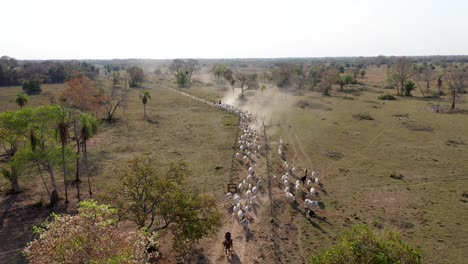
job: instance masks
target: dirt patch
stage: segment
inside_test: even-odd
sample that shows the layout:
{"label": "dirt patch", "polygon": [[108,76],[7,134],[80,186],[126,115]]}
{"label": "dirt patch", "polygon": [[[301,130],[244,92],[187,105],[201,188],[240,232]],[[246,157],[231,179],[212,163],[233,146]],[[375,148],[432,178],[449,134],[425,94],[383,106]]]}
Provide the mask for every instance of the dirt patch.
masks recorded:
{"label": "dirt patch", "polygon": [[330,158],[334,159],[335,160],[339,160],[343,158],[344,158],[344,154],[339,152],[333,151],[328,151],[325,155]]}

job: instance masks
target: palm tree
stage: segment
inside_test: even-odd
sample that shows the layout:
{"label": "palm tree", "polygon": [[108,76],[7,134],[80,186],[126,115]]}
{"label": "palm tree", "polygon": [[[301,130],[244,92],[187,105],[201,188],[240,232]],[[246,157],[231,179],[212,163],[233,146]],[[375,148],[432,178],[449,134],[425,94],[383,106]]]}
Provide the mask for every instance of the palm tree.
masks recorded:
{"label": "palm tree", "polygon": [[263,96],[264,90],[266,90],[266,86],[264,85],[263,84],[260,88],[262,94],[262,98]]}
{"label": "palm tree", "polygon": [[81,141],[83,145],[83,149],[84,159],[86,169],[88,176],[88,184],[90,197],[92,196],[92,192],[91,185],[89,169],[88,165],[87,152],[87,142],[92,136],[96,134],[97,130],[98,121],[92,116],[88,114],[84,113],[81,116],[80,121],[81,127],[80,131]]}
{"label": "palm tree", "polygon": [[408,81],[404,84],[405,91],[405,95],[408,96],[412,96],[410,92],[416,88],[416,84],[412,81],[410,80]]}
{"label": "palm tree", "polygon": [[142,102],[144,106],[144,117],[146,117],[146,105],[148,101],[148,99],[151,99],[151,95],[149,91],[144,91],[142,95]]}
{"label": "palm tree", "polygon": [[58,123],[57,128],[57,133],[59,137],[61,142],[62,158],[62,165],[64,181],[65,193],[65,204],[69,203],[67,189],[68,185],[66,177],[66,173],[65,152],[65,147],[68,143],[69,137],[69,125],[65,118],[66,114],[67,114],[65,110],[64,109],[63,115],[64,113],[63,119]]}
{"label": "palm tree", "polygon": [[25,106],[25,105],[29,103],[29,96],[25,93],[18,93],[15,101],[20,107],[21,108]]}

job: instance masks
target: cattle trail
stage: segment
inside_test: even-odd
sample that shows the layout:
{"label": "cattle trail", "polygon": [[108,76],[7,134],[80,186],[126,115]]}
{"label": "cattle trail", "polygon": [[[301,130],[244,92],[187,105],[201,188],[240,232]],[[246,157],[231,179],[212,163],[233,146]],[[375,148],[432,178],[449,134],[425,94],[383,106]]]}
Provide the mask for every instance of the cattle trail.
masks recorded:
{"label": "cattle trail", "polygon": [[[241,207],[235,210],[232,198],[224,202],[223,208],[226,212],[223,227],[213,237],[205,239],[198,245],[203,248],[203,259],[197,259],[197,263],[278,263],[279,259],[278,246],[272,232],[273,225],[267,224],[273,213],[272,208],[272,197],[269,170],[268,149],[265,126],[257,123],[255,115],[243,111],[234,106],[223,104],[218,104],[192,95],[164,85],[159,85],[163,88],[181,95],[230,113],[237,115],[239,118],[230,170],[227,176],[227,193],[239,194]],[[225,255],[223,245],[224,235],[227,231],[231,232],[233,240],[234,255],[230,257]],[[247,190],[254,194],[253,198],[245,191],[245,187],[238,187],[238,182],[246,184],[253,179],[253,188]],[[252,162],[248,171],[249,176],[254,176],[243,180],[241,176],[247,173],[244,169],[246,161]],[[268,195],[265,195],[264,187],[259,183],[268,180]],[[237,211],[245,211],[242,217],[242,221],[237,220]],[[265,154],[265,161],[261,158]],[[251,208],[247,211],[248,204]],[[240,158],[241,154],[245,156]]]}

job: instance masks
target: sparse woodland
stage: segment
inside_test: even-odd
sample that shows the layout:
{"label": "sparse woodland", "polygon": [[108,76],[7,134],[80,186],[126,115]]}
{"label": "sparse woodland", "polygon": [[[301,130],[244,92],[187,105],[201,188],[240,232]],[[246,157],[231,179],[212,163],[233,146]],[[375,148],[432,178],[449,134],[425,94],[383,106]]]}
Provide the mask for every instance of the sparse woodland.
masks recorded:
{"label": "sparse woodland", "polygon": [[[28,222],[18,250],[10,254],[10,260],[23,261],[21,251],[29,263],[138,263],[163,261],[192,263],[201,254],[216,260],[220,252],[209,254],[211,244],[222,244],[217,239],[232,217],[223,206],[227,175],[245,174],[245,167],[230,164],[239,116],[214,108],[219,102],[238,106],[256,114],[266,127],[271,147],[285,141],[284,155],[302,169],[316,170],[325,184],[317,188],[321,205],[316,218],[307,218],[298,206],[290,205],[273,190],[276,215],[261,223],[253,222],[253,241],[273,241],[268,233],[257,234],[254,227],[279,229],[275,246],[286,252],[284,262],[337,263],[406,263],[439,262],[450,254],[432,253],[434,247],[450,247],[453,263],[468,257],[462,245],[466,238],[466,214],[457,220],[453,212],[462,210],[466,185],[466,162],[461,162],[468,150],[467,121],[468,61],[467,56],[429,57],[373,57],[316,59],[240,60],[197,60],[193,59],[157,60],[50,61],[24,62],[4,56],[0,58],[0,167],[3,178],[0,182],[2,218],[0,228],[11,228],[11,222],[22,220],[21,212],[38,213],[37,217]],[[280,175],[284,157],[264,153],[258,157],[270,159],[271,175]],[[176,93],[182,92],[206,100],[205,105]],[[452,235],[453,243],[444,237],[444,224]],[[441,191],[451,202],[436,201]],[[311,195],[297,191],[296,198]],[[450,220],[433,212],[442,211]],[[261,252],[265,255],[274,251],[268,248]],[[1,251],[14,250],[5,245]],[[267,168],[261,161],[257,168]],[[424,259],[427,254],[436,261]]]}

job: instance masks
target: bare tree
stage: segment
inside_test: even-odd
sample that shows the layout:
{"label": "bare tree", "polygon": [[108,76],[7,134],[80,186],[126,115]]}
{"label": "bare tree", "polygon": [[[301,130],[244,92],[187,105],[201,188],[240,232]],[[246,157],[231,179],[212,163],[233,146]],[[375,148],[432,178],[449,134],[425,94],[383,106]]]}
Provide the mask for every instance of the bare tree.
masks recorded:
{"label": "bare tree", "polygon": [[234,77],[234,75],[231,69],[230,70],[229,68],[225,70],[224,74],[224,78],[228,81],[231,86],[233,94],[234,96],[234,85],[236,81]]}
{"label": "bare tree", "polygon": [[402,57],[397,59],[390,69],[389,73],[388,74],[389,79],[391,79],[395,82],[398,95],[402,94],[405,86],[405,84],[414,74],[414,69],[412,65],[412,63],[409,59],[405,57]]}
{"label": "bare tree", "polygon": [[448,68],[445,73],[445,81],[447,84],[447,86],[451,95],[451,102],[452,100],[451,107],[452,111],[455,110],[456,99],[463,91],[465,83],[464,82],[467,77],[467,73],[466,69],[464,69],[456,68],[452,66],[452,67]]}
{"label": "bare tree", "polygon": [[105,111],[105,118],[108,123],[112,123],[115,119],[114,115],[119,106],[125,105],[125,101],[126,97],[125,97],[120,89],[113,87],[112,88],[108,90],[107,94],[106,94],[102,103],[103,103]]}

